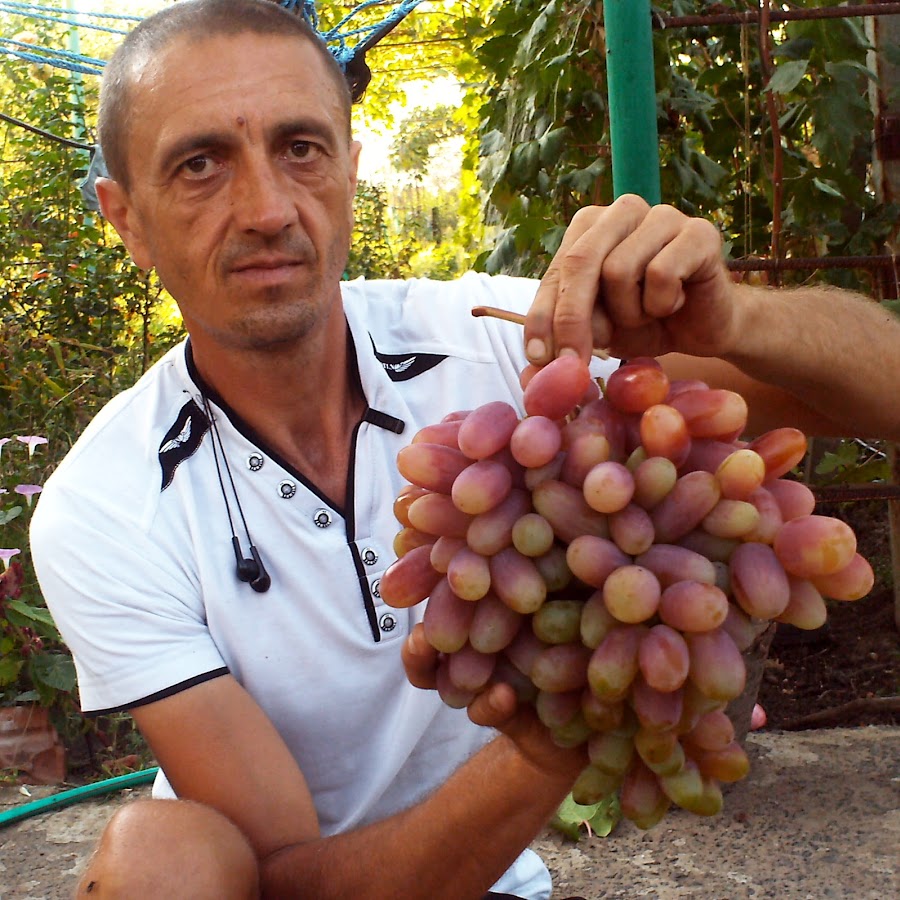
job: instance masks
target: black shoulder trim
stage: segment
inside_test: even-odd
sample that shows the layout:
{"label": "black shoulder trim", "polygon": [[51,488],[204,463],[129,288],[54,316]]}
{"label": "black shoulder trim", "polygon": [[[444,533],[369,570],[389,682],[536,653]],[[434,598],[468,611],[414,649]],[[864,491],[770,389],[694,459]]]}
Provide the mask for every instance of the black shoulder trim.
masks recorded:
{"label": "black shoulder trim", "polygon": [[206,673],[194,676],[184,681],[145,697],[123,705],[99,710],[81,710],[84,716],[91,718],[118,712],[128,711],[174,695],[197,685],[231,673],[226,666]]}
{"label": "black shoulder trim", "polygon": [[161,490],[165,490],[171,483],[177,466],[196,452],[209,428],[210,423],[204,411],[191,399],[181,409],[175,421],[161,441],[158,454],[162,474]]}
{"label": "black shoulder trim", "polygon": [[370,335],[374,354],[381,363],[391,380],[397,382],[409,380],[433,368],[448,357],[447,356],[413,351],[402,354],[387,354],[379,352],[375,346],[374,341]]}

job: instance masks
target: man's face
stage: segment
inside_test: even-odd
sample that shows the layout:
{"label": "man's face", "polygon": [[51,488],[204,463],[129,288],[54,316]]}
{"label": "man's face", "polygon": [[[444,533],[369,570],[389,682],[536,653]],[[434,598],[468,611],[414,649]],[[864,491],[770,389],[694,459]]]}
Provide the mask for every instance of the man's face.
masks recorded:
{"label": "man's face", "polygon": [[349,248],[359,145],[349,142],[345,110],[336,85],[315,48],[300,38],[246,34],[239,36],[218,36],[191,42],[179,38],[143,70],[132,88],[131,127],[128,139],[129,192],[109,182],[101,195],[105,211],[122,236],[137,265],[155,269],[177,302],[196,345],[261,349],[305,337],[333,306]]}

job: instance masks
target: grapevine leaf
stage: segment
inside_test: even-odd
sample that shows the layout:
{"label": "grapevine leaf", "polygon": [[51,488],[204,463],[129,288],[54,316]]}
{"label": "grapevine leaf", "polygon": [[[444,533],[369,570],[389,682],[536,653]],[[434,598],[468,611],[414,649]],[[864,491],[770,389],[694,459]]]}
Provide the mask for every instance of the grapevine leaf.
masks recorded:
{"label": "grapevine leaf", "polygon": [[602,837],[608,836],[622,818],[617,795],[613,794],[598,803],[590,805],[582,805],[575,802],[570,793],[559,807],[551,825],[555,829],[576,841],[581,837],[583,827],[588,826],[593,834]]}
{"label": "grapevine leaf", "polygon": [[31,661],[31,674],[35,682],[57,690],[68,692],[74,690],[76,679],[74,664],[69,656],[59,653],[45,654],[34,657]]}
{"label": "grapevine leaf", "polygon": [[777,66],[765,90],[774,93],[785,94],[795,89],[806,73],[809,63],[806,59],[788,61]]}
{"label": "grapevine leaf", "polygon": [[40,607],[34,607],[20,600],[8,600],[6,604],[9,609],[16,611],[26,618],[36,622],[55,628],[55,624],[50,613],[47,609]]}

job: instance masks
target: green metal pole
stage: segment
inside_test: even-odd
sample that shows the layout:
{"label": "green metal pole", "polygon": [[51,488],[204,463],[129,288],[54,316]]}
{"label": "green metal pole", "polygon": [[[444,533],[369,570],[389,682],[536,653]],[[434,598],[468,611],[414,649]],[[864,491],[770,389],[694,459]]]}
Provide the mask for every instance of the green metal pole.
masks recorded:
{"label": "green metal pole", "polygon": [[661,203],[658,140],[650,0],[604,0],[604,22],[606,34],[607,77],[614,195],[619,196],[626,193],[638,194],[651,204]]}

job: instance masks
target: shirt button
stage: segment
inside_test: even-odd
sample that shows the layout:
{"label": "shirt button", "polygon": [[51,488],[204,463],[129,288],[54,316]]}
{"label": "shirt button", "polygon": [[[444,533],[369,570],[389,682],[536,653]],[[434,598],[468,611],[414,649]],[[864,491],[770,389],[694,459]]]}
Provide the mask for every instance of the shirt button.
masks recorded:
{"label": "shirt button", "polygon": [[393,631],[397,626],[397,620],[393,613],[384,613],[379,620],[379,626],[381,630],[386,633]]}
{"label": "shirt button", "polygon": [[378,555],[373,548],[365,548],[361,554],[361,558],[364,564],[368,566],[374,565],[378,560]]}
{"label": "shirt button", "polygon": [[327,509],[321,508],[315,511],[313,515],[313,521],[316,526],[320,528],[328,528],[332,523],[332,518],[330,513]]}
{"label": "shirt button", "polygon": [[261,454],[253,453],[247,458],[247,466],[250,471],[257,472],[264,466],[264,458]]}
{"label": "shirt button", "polygon": [[279,496],[283,499],[290,499],[295,496],[297,488],[295,482],[288,480],[284,480],[278,486]]}
{"label": "shirt button", "polygon": [[380,599],[380,579],[377,579],[372,582],[371,587],[371,591],[373,596]]}

